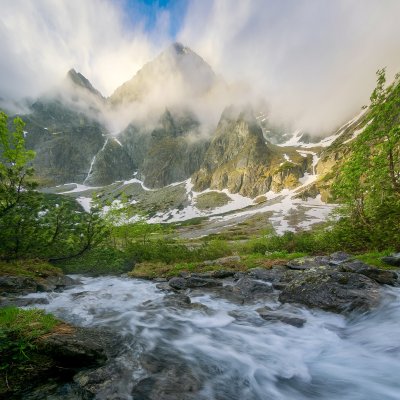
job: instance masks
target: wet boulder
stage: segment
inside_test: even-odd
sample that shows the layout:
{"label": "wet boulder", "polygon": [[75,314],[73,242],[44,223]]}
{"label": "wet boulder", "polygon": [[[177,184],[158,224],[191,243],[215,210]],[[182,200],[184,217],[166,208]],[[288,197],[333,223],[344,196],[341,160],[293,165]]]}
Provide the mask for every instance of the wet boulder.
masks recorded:
{"label": "wet boulder", "polygon": [[273,292],[273,288],[271,284],[257,280],[252,279],[245,276],[240,278],[232,288],[232,294],[240,297],[244,302],[251,301],[263,298],[269,298]]}
{"label": "wet boulder", "polygon": [[18,307],[24,307],[33,305],[44,304],[49,304],[49,303],[48,299],[40,297],[23,298],[5,297],[4,298],[0,298],[0,307],[7,307],[11,306]]}
{"label": "wet boulder", "polygon": [[181,290],[191,288],[209,288],[222,286],[222,282],[216,279],[207,278],[203,278],[196,276],[188,276],[187,278],[179,277],[175,277],[170,279],[168,283],[170,287],[177,290]]}
{"label": "wet boulder", "polygon": [[45,292],[57,290],[61,290],[67,287],[75,285],[77,282],[73,279],[68,276],[64,275],[59,275],[57,276],[51,276],[44,279],[40,279],[38,282],[37,287],[37,291],[43,291]]}
{"label": "wet boulder", "polygon": [[45,335],[38,339],[36,344],[39,350],[56,361],[65,368],[79,368],[102,364],[112,355],[116,354],[118,350],[118,342],[120,339],[115,333],[107,330],[102,330],[89,328],[75,327],[65,324],[61,324],[49,334]]}
{"label": "wet boulder", "polygon": [[140,361],[141,366],[151,375],[144,378],[135,383],[132,392],[133,399],[164,400],[194,400],[205,399],[197,393],[201,390],[203,377],[190,368],[190,364],[173,352],[166,348],[158,347],[153,351],[142,354]]}
{"label": "wet boulder", "polygon": [[186,279],[182,277],[173,277],[168,281],[168,285],[172,288],[178,290],[182,290],[187,288],[186,283]]}
{"label": "wet boulder", "polygon": [[386,256],[382,258],[382,262],[392,266],[400,267],[400,252],[398,253],[394,253],[388,256]]}
{"label": "wet boulder", "polygon": [[300,328],[306,323],[305,319],[295,315],[278,312],[271,310],[266,307],[261,308],[256,310],[260,316],[262,318],[267,321],[274,322],[280,322]]}
{"label": "wet boulder", "polygon": [[276,267],[276,268],[267,269],[261,268],[255,268],[251,269],[248,273],[248,276],[255,279],[274,283],[279,282],[283,275],[285,271],[284,269],[280,267]]}
{"label": "wet boulder", "polygon": [[4,275],[6,276],[0,276],[0,295],[4,296],[12,294],[13,295],[22,295],[38,291],[37,290],[37,282],[33,278],[21,276],[10,276]]}
{"label": "wet boulder", "polygon": [[380,291],[379,286],[376,282],[364,275],[348,272],[343,272],[333,271],[323,268],[319,268],[299,273],[290,280],[283,289],[279,296],[279,300],[283,303],[296,303],[329,311],[338,312],[352,311],[357,309],[364,311],[370,310],[378,305],[380,300]]}
{"label": "wet boulder", "polygon": [[338,270],[345,272],[350,272],[359,274],[364,275],[368,277],[378,283],[381,284],[396,285],[398,276],[396,272],[388,270],[384,270],[372,267],[360,261],[356,260],[351,262],[342,264]]}

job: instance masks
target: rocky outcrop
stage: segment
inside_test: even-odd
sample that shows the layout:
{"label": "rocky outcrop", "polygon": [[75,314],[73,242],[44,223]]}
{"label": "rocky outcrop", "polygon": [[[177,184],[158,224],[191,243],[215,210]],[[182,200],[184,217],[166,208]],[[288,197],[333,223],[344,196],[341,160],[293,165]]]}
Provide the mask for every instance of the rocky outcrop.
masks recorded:
{"label": "rocky outcrop", "polygon": [[291,279],[283,289],[279,296],[279,300],[284,303],[289,302],[303,304],[309,307],[322,309],[335,312],[344,312],[356,310],[366,311],[374,308],[379,305],[380,297],[379,285],[375,282],[363,275],[352,273],[328,271],[322,267],[321,270],[311,270],[299,273]]}
{"label": "rocky outcrop", "polygon": [[[35,348],[30,356],[29,365],[15,370],[11,369],[8,375],[6,385],[1,372],[0,393],[0,398],[21,398],[35,400],[47,398],[62,399],[88,399],[93,398],[93,394],[85,384],[85,380],[79,379],[82,375],[92,373],[111,364],[118,355],[121,348],[122,339],[114,332],[99,329],[74,327],[68,324],[60,323],[49,333],[38,338],[34,344]],[[104,376],[103,387],[107,381]],[[98,384],[100,380],[98,373],[97,378]],[[107,371],[111,374],[112,368]]]}
{"label": "rocky outcrop", "polygon": [[[279,302],[303,304],[309,307],[340,313],[357,310],[362,311],[371,310],[379,305],[381,298],[380,285],[398,285],[398,274],[394,271],[379,269],[368,265],[343,252],[337,252],[328,256],[306,257],[293,260],[288,262],[284,265],[277,265],[269,269],[255,268],[245,272],[235,272],[235,270],[219,270],[202,273],[182,273],[182,277],[175,277],[164,283],[159,284],[160,289],[177,291],[194,290],[210,290],[238,304],[251,303],[257,301],[267,301],[279,298]],[[262,318],[271,321],[279,321],[298,326],[303,325],[297,320],[290,321],[291,316],[282,317],[279,313],[263,310]],[[223,286],[220,278],[234,277]],[[230,262],[237,261],[227,257]]]}
{"label": "rocky outcrop", "polygon": [[400,253],[395,253],[388,256],[382,257],[382,261],[387,264],[393,266],[400,267]]}
{"label": "rocky outcrop", "polygon": [[135,165],[127,152],[117,139],[111,136],[106,139],[105,143],[103,146],[95,156],[91,165],[91,170],[85,179],[85,184],[92,185],[107,185],[119,180],[126,180],[131,178],[133,173],[135,170]]}
{"label": "rocky outcrop", "polygon": [[200,168],[191,178],[194,185],[194,190],[201,191],[209,188],[221,190],[226,188],[232,193],[239,193],[245,196],[254,197],[272,190],[279,191],[285,188],[293,188],[299,185],[299,180],[309,168],[309,157],[302,157],[290,148],[286,149],[296,160],[288,161],[283,157],[282,150],[266,141],[261,128],[250,108],[240,109],[231,106],[224,111],[212,140],[206,152]]}
{"label": "rocky outcrop", "polygon": [[0,306],[9,305],[13,297],[38,292],[42,292],[60,290],[66,287],[74,285],[76,281],[68,276],[60,274],[61,275],[56,275],[44,277],[36,277],[16,276],[6,275],[0,276],[0,296],[6,297],[7,299],[0,297]]}
{"label": "rocky outcrop", "polygon": [[253,197],[261,193],[267,192],[271,184],[272,179],[267,173],[271,164],[271,151],[265,143],[262,131],[250,110],[238,114],[236,110],[231,108],[224,111],[214,136],[206,153],[202,164],[198,172],[193,175],[192,180],[195,190],[200,191],[210,188],[219,190],[226,188],[231,192]]}
{"label": "rocky outcrop", "polygon": [[179,182],[187,179],[198,169],[201,163],[208,144],[207,140],[201,137],[199,127],[199,123],[191,113],[186,112],[172,113],[167,109],[160,119],[156,128],[151,132],[147,150],[142,164],[139,168],[139,174],[143,179],[146,186],[153,188],[158,188],[166,186],[174,182]]}

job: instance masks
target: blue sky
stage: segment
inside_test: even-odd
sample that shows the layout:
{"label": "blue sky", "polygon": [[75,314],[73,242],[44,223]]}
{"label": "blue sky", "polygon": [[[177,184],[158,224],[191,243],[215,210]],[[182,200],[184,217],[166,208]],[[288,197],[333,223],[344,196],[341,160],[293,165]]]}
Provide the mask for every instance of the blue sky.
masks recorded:
{"label": "blue sky", "polygon": [[177,34],[182,26],[187,10],[189,0],[126,0],[125,7],[129,19],[131,23],[143,23],[146,31],[151,35],[157,28],[159,16],[164,13],[169,16],[169,21],[168,26],[164,34],[168,35],[172,41],[176,39]]}

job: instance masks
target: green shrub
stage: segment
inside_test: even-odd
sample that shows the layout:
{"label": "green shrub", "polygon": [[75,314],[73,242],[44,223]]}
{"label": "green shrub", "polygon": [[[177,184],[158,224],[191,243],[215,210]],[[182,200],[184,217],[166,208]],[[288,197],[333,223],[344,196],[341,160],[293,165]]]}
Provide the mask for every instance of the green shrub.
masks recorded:
{"label": "green shrub", "polygon": [[96,247],[78,257],[58,262],[57,265],[66,273],[75,273],[84,274],[88,273],[93,274],[118,274],[126,272],[130,270],[133,264],[129,260],[127,254],[113,247]]}

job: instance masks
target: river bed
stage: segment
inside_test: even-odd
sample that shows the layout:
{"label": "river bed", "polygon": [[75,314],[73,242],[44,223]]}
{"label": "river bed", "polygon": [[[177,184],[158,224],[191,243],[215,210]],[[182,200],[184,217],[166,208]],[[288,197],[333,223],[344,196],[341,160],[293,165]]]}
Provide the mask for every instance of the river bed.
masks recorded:
{"label": "river bed", "polygon": [[[49,299],[49,304],[38,306],[73,324],[88,327],[107,327],[124,336],[123,351],[118,360],[122,372],[115,381],[114,391],[118,399],[158,399],[257,400],[304,400],[314,399],[337,400],[400,400],[400,288],[385,288],[385,298],[380,308],[370,313],[346,316],[289,305],[281,305],[273,294],[269,301],[241,305],[220,297],[217,291],[193,290],[188,294],[195,306],[186,307],[164,302],[166,293],[158,289],[153,282],[117,277],[75,277],[82,283],[59,293],[44,293],[40,295]],[[301,328],[279,321],[266,321],[255,311],[263,306],[305,319],[306,323]]]}

